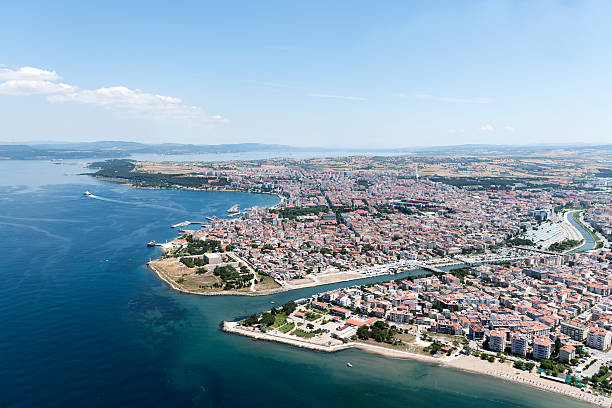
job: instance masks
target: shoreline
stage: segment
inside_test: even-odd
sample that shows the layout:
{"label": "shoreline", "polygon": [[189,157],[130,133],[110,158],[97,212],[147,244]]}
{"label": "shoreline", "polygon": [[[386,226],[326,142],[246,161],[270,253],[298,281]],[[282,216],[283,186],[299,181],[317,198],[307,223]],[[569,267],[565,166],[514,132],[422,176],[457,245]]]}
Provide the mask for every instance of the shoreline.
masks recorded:
{"label": "shoreline", "polygon": [[221,330],[227,333],[235,334],[254,339],[293,346],[314,351],[330,353],[351,349],[356,349],[390,358],[410,360],[416,360],[433,364],[444,365],[446,360],[434,357],[400,350],[396,350],[376,345],[358,342],[352,342],[341,344],[327,346],[310,342],[296,338],[290,338],[283,336],[274,334],[259,332],[241,327],[237,322],[233,322],[223,321]]}
{"label": "shoreline", "polygon": [[586,392],[577,387],[543,378],[536,373],[523,371],[514,368],[506,363],[502,363],[498,362],[490,363],[474,356],[461,355],[442,366],[453,369],[496,378],[496,379],[524,385],[578,400],[592,404],[596,406],[607,407],[612,407],[612,398]]}
{"label": "shoreline", "polygon": [[344,350],[355,349],[393,359],[412,360],[465,372],[493,377],[499,380],[508,381],[564,396],[592,404],[596,406],[607,407],[612,407],[612,398],[591,394],[564,383],[559,383],[545,379],[534,373],[521,371],[514,368],[507,363],[496,362],[492,363],[473,356],[462,355],[457,352],[452,355],[439,358],[365,343],[355,342],[328,346],[274,334],[259,332],[241,327],[238,322],[223,321],[221,330],[227,333],[244,336],[256,340],[260,340],[292,346],[314,351],[332,353]]}
{"label": "shoreline", "polygon": [[[183,288],[167,277],[154,263],[161,258],[146,262],[147,267],[153,271],[160,279],[168,284],[173,289],[183,293],[206,296],[267,296],[290,291],[309,288],[337,283],[348,282],[372,277],[387,276],[391,278],[397,274],[411,271],[419,269],[418,267],[412,267],[408,266],[400,272],[396,273],[385,272],[370,274],[363,274],[360,270],[346,271],[342,271],[335,273],[323,274],[319,276],[310,277],[314,281],[296,284],[291,284],[290,281],[286,282],[278,288],[272,289],[266,289],[254,292],[222,291],[199,292]],[[395,266],[395,264],[376,265],[381,268]],[[324,281],[319,281],[320,277]]]}
{"label": "shoreline", "polygon": [[173,281],[169,279],[152,263],[156,261],[155,260],[146,263],[147,267],[155,273],[159,279],[166,283],[172,289],[183,293],[204,296],[266,296],[287,291],[282,288],[264,290],[257,292],[248,292],[224,291],[198,292],[182,288]]}
{"label": "shoreline", "polygon": [[95,179],[129,186],[134,189],[157,190],[195,191],[224,192],[236,192],[256,194],[261,194],[274,195],[278,197],[280,202],[268,208],[273,209],[282,203],[285,198],[278,193],[266,191],[254,191],[235,189],[229,189],[225,188],[217,189],[210,188],[180,187],[165,187],[143,186],[135,186],[130,180],[109,177],[97,176],[93,173],[81,173],[77,175],[93,177]]}

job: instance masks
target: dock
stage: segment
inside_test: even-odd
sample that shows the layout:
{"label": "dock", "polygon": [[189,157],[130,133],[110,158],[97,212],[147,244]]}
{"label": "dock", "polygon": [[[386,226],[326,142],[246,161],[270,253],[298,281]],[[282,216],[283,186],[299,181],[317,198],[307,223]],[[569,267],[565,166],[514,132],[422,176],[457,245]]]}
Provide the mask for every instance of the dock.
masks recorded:
{"label": "dock", "polygon": [[204,224],[208,222],[196,221],[183,221],[183,222],[172,225],[171,228],[174,228],[187,226],[193,224]]}

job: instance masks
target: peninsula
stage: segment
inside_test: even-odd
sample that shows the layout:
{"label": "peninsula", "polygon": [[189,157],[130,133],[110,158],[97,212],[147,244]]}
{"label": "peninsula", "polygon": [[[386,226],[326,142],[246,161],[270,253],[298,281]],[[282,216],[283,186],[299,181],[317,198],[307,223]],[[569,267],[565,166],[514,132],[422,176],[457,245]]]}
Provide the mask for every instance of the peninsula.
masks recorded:
{"label": "peninsula", "polygon": [[[140,188],[172,188],[196,190],[228,190],[274,194],[281,196],[281,203],[271,208],[250,208],[226,218],[213,219],[200,230],[181,230],[179,237],[163,246],[166,251],[163,259],[149,263],[151,268],[174,288],[192,293],[211,294],[263,294],[392,273],[431,265],[510,261],[529,258],[543,251],[565,253],[583,245],[581,234],[565,215],[577,210],[588,218],[608,210],[609,188],[604,185],[593,187],[599,167],[581,159],[552,160],[539,157],[524,159],[424,157],[375,157],[355,156],[341,158],[289,159],[219,162],[139,162],[115,160],[92,164],[94,177],[131,184]],[[230,257],[215,267],[206,254],[217,254],[215,261]],[[573,166],[580,177],[568,177],[565,168]],[[537,176],[528,174],[536,163],[542,169]]]}
{"label": "peninsula", "polygon": [[[601,165],[580,159],[468,157],[358,157],[293,159],[194,163],[163,163],[114,160],[91,165],[99,170],[92,176],[144,188],[169,188],[195,190],[228,190],[279,195],[281,202],[270,208],[229,209],[226,217],[212,217],[199,230],[180,229],[178,237],[162,245],[162,258],[149,262],[149,267],[175,290],[202,295],[267,295],[283,291],[419,269],[425,270],[394,281],[329,291],[256,314],[238,322],[223,322],[223,331],[325,352],[356,348],[394,358],[416,359],[515,381],[609,407],[612,331],[612,274],[609,249],[612,191]],[[448,273],[435,266],[449,265]],[[172,227],[187,226],[186,221]]]}

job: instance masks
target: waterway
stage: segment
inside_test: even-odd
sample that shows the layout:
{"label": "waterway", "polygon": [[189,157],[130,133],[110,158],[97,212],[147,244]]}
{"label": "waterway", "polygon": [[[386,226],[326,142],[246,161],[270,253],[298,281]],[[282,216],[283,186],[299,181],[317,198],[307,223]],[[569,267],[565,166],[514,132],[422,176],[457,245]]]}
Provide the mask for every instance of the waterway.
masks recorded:
{"label": "waterway", "polygon": [[[354,283],[343,283],[262,297],[204,297],[174,292],[145,267],[146,261],[158,255],[158,249],[144,246],[149,240],[166,241],[177,233],[168,226],[186,219],[202,219],[206,216],[225,216],[225,210],[236,202],[244,207],[273,205],[277,200],[276,196],[226,192],[139,190],[72,174],[83,171],[79,165],[57,165],[47,162],[0,162],[0,240],[4,254],[0,266],[0,407],[59,407],[76,406],[99,407],[290,407],[374,407],[586,407],[578,401],[516,384],[413,361],[393,360],[355,350],[326,354],[273,343],[261,342],[221,332],[219,323],[269,309],[271,300],[277,303]],[[85,189],[105,199],[101,200],[83,196]]]}
{"label": "waterway", "polygon": [[570,222],[580,233],[583,237],[584,241],[583,245],[569,252],[570,253],[575,253],[587,251],[593,249],[596,245],[595,241],[589,232],[579,223],[573,218],[573,213],[577,211],[572,211],[567,217]]}

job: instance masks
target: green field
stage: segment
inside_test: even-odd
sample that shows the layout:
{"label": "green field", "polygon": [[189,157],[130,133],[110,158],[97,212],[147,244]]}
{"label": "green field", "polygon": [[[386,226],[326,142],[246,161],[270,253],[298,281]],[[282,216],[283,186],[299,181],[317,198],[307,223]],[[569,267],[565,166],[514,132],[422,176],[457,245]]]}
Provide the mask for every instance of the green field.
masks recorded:
{"label": "green field", "polygon": [[295,329],[291,334],[301,337],[306,338],[310,338],[314,337],[315,334],[313,333],[304,331],[300,329]]}
{"label": "green field", "polygon": [[308,312],[306,316],[305,317],[306,320],[310,321],[314,321],[321,317],[321,315],[313,312]]}
{"label": "green field", "polygon": [[279,331],[280,331],[283,333],[287,333],[292,330],[295,326],[295,324],[293,323],[288,323],[281,327],[280,327]]}
{"label": "green field", "polygon": [[282,326],[286,324],[287,322],[287,315],[283,313],[277,313],[275,316],[275,321],[273,325],[272,326],[273,328],[277,328]]}

